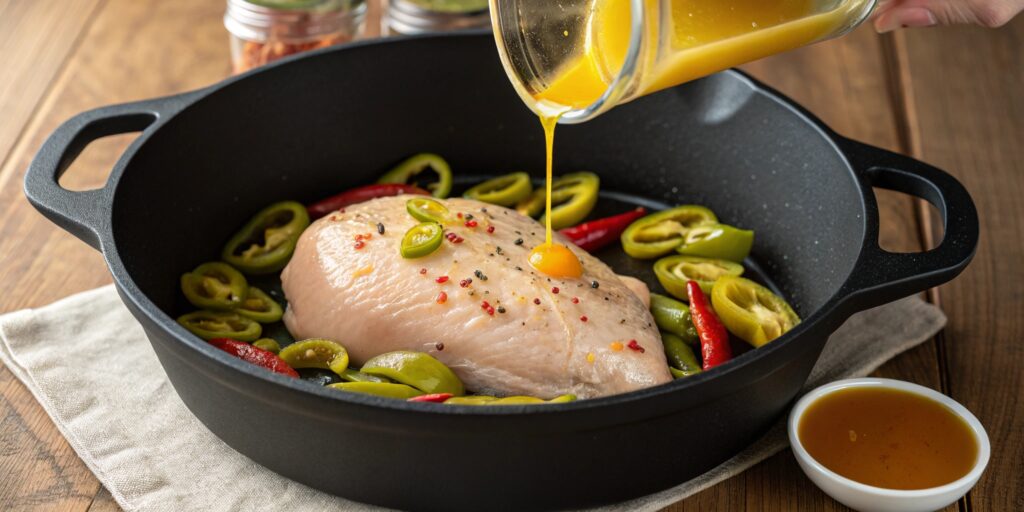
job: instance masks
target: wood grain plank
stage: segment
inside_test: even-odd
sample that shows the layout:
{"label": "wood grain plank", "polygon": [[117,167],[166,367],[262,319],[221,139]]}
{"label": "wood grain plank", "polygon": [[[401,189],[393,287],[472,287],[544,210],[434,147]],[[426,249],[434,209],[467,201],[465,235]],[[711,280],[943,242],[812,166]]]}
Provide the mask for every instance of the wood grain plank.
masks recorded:
{"label": "wood grain plank", "polygon": [[1024,369],[1024,347],[1019,340],[1024,332],[1024,294],[1020,293],[1024,277],[1024,202],[1024,54],[1024,17],[1019,17],[1000,30],[961,27],[901,33],[901,49],[910,80],[906,92],[912,96],[916,121],[911,127],[911,143],[916,156],[956,175],[972,193],[980,212],[982,233],[979,251],[973,263],[958,280],[940,288],[939,295],[951,321],[940,341],[947,357],[949,393],[978,416],[989,433],[993,447],[989,468],[969,497],[969,510],[1024,510]]}
{"label": "wood grain plank", "polygon": [[103,0],[0,0],[0,70],[0,120],[0,167],[53,80]]}
{"label": "wood grain plank", "polygon": [[[898,92],[890,75],[886,39],[865,27],[845,37],[753,63],[743,67],[746,71],[802,104],[841,134],[894,151],[905,151],[905,143],[900,133],[901,122],[894,107]],[[741,475],[666,509],[670,511],[697,510],[848,510],[815,487],[801,472],[790,451],[786,450],[754,467]],[[913,200],[909,196],[880,190],[877,194],[882,219],[880,243],[889,250],[909,252],[922,250]],[[941,382],[935,344],[929,341],[887,363],[876,374],[882,376],[907,380],[938,389]]]}
{"label": "wood grain plank", "polygon": [[[42,82],[38,89],[45,90],[46,81],[54,80],[51,90],[0,172],[0,284],[12,293],[0,294],[0,312],[44,305],[69,294],[93,288],[110,280],[100,255],[44,219],[29,206],[20,191],[24,169],[47,135],[65,120],[78,112],[104,105],[158,96],[200,87],[223,78],[229,71],[227,37],[221,23],[224,3],[201,0],[178,0],[174,2],[139,2],[132,0],[111,0],[103,6],[59,77],[32,76]],[[116,503],[93,498],[102,487],[61,436],[43,410],[5,368],[0,368],[0,470],[0,510],[44,510],[116,510]],[[123,139],[91,146],[69,172],[69,182],[82,187],[102,184],[109,169],[128,141]],[[64,1],[58,0],[62,7],[58,15],[50,5],[47,15],[57,18],[65,15]],[[25,79],[17,81],[19,88],[35,83]]]}

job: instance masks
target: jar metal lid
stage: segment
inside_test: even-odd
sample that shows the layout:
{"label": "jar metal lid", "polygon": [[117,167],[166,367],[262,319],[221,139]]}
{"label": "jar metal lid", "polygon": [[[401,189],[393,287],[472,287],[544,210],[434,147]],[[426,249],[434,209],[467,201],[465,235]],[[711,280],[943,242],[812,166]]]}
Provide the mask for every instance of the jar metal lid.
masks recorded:
{"label": "jar metal lid", "polygon": [[[411,35],[435,32],[487,27],[490,23],[489,12],[485,3],[469,2],[410,0],[391,0],[387,16],[387,24],[393,30],[402,34]],[[475,10],[460,11],[459,7]]]}
{"label": "jar metal lid", "polygon": [[362,20],[367,8],[365,0],[227,0],[227,8],[224,17],[225,28],[233,35],[243,40],[262,42],[270,39],[271,33],[275,39],[298,41],[348,31]]}

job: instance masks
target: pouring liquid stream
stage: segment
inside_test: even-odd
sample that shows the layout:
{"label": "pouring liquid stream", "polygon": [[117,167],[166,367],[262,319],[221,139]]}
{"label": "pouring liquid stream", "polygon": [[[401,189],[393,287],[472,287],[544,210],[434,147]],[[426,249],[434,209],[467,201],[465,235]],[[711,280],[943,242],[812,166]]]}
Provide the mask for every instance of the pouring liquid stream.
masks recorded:
{"label": "pouring liquid stream", "polygon": [[[645,0],[649,12],[659,12],[667,21],[660,25],[646,21],[643,31],[649,43],[640,57],[642,63],[634,91],[624,101],[696,79],[730,67],[809,44],[839,31],[872,0]],[[577,278],[583,274],[580,262],[570,250],[552,239],[551,220],[552,164],[554,131],[560,117],[570,110],[585,108],[602,97],[626,59],[632,33],[630,0],[595,0],[579,29],[586,32],[574,52],[577,56],[542,74],[547,76],[546,86],[524,97],[538,114],[545,132],[546,152],[546,243],[533,249],[529,258],[530,264],[539,271],[552,277]],[[559,30],[559,35],[569,38],[571,32]]]}

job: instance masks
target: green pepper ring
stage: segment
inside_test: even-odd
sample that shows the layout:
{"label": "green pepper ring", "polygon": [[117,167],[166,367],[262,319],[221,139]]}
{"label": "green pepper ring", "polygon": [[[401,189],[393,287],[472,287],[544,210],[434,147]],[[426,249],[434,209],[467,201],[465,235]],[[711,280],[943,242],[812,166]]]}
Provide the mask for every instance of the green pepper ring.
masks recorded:
{"label": "green pepper ring", "polygon": [[[281,320],[283,313],[282,307],[266,293],[256,287],[250,286],[248,296],[236,310],[237,313],[261,323],[272,323]],[[254,299],[259,301],[259,306],[249,303]],[[260,307],[263,309],[254,309]]]}
{"label": "green pepper ring", "polygon": [[683,242],[676,250],[679,254],[700,257],[720,259],[741,263],[749,254],[754,242],[754,232],[723,224],[713,224],[705,226],[698,226],[690,230],[686,235]]}
{"label": "green pepper ring", "polygon": [[444,236],[442,226],[436,222],[422,222],[408,230],[403,237],[400,248],[401,256],[406,259],[415,259],[424,257],[430,255],[440,247]]}
{"label": "green pepper ring", "polygon": [[[190,272],[182,275],[180,281],[182,292],[190,303],[199,308],[204,309],[228,311],[238,307],[249,293],[249,286],[244,276],[228,264],[221,262],[209,262],[200,265]],[[227,296],[221,297],[204,295],[206,278],[212,278],[216,280],[219,287],[227,288]]]}
{"label": "green pepper ring", "polygon": [[[250,342],[257,340],[263,332],[260,324],[250,319],[233,312],[227,312],[200,310],[180,316],[177,320],[178,323],[197,336],[208,341],[215,338],[228,338],[239,341]],[[224,324],[229,329],[221,330],[212,330],[204,326],[204,323]]]}
{"label": "green pepper ring", "polygon": [[471,188],[464,193],[464,197],[492,204],[508,207],[514,206],[531,195],[534,190],[528,174],[524,172],[516,172],[485,181]]}
{"label": "green pepper ring", "polygon": [[[310,222],[306,207],[295,201],[285,201],[270,205],[259,212],[229,240],[222,252],[222,259],[236,268],[248,274],[258,275],[278,272],[286,266],[292,255],[299,238]],[[267,248],[268,238],[274,238],[277,244]]]}
{"label": "green pepper ring", "polygon": [[635,221],[621,234],[621,240],[624,251],[632,257],[640,259],[653,259],[669,253],[676,249],[682,244],[687,232],[695,227],[718,223],[716,215],[708,208],[697,205],[684,205],[651,214]]}
{"label": "green pepper ring", "polygon": [[447,207],[435,199],[424,197],[418,197],[407,201],[406,206],[407,212],[414,218],[422,222],[434,222],[443,224],[449,220],[450,212]]}
{"label": "green pepper ring", "polygon": [[313,338],[295,342],[282,349],[278,355],[294,369],[305,368],[311,368],[328,369],[339,376],[347,369],[349,362],[348,352],[340,343],[320,338]]}
{"label": "green pepper ring", "polygon": [[[557,230],[577,225],[587,217],[596,205],[598,199],[600,184],[600,179],[596,174],[588,172],[578,172],[561,176],[553,181],[551,196],[552,205],[551,218],[552,229]],[[545,224],[545,216],[541,216],[540,222]]]}
{"label": "green pepper ring", "polygon": [[705,294],[710,294],[715,281],[724,276],[741,276],[745,270],[739,263],[723,260],[680,255],[666,257],[657,261],[654,266],[654,272],[659,282],[666,291],[673,296],[688,303],[687,281],[696,280]]}
{"label": "green pepper ring", "polygon": [[367,394],[388,398],[399,399],[407,399],[426,394],[421,391],[405,384],[386,382],[378,382],[359,381],[355,382],[345,382],[330,384],[326,387],[348,392]]}
{"label": "green pepper ring", "polygon": [[378,355],[366,361],[360,371],[367,374],[385,377],[399,383],[406,384],[429,394],[436,393],[450,393],[455,396],[460,396],[465,394],[464,386],[460,379],[445,365],[430,355],[422,352],[406,351],[395,351]]}
{"label": "green pepper ring", "polygon": [[800,318],[786,301],[763,286],[748,279],[735,276],[725,276],[716,281],[711,294],[712,304],[716,312],[728,331],[754,346],[759,347],[772,341],[787,332],[800,323]]}
{"label": "green pepper ring", "polygon": [[431,191],[433,197],[443,199],[449,196],[452,186],[452,174],[449,164],[439,155],[428,153],[422,153],[413,156],[399,164],[394,168],[386,173],[379,179],[378,183],[412,184],[410,179],[429,168],[433,169],[438,176],[438,182],[429,184],[425,187]]}

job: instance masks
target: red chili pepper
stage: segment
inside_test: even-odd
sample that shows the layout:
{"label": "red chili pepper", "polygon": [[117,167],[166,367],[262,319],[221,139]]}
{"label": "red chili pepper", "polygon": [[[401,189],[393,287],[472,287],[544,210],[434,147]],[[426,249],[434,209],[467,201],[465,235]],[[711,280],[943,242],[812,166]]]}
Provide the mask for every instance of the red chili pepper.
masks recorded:
{"label": "red chili pepper", "polygon": [[264,368],[276,373],[282,374],[294,378],[298,378],[299,374],[284,361],[274,353],[260,349],[249,344],[227,338],[215,338],[208,341],[210,344],[232,355],[250,363]]}
{"label": "red chili pepper", "polygon": [[375,198],[393,196],[404,194],[431,195],[428,191],[415,186],[402,184],[374,184],[349,190],[307,206],[307,211],[312,219],[316,219],[351,205],[364,202]]}
{"label": "red chili pepper", "polygon": [[614,216],[596,220],[558,231],[568,238],[572,243],[589,252],[593,252],[602,248],[619,239],[623,231],[636,220],[646,215],[646,211],[642,206],[631,211]]}
{"label": "red chili pepper", "polygon": [[690,305],[690,310],[693,323],[700,339],[703,364],[703,369],[707,370],[731,360],[732,356],[728,332],[711,308],[708,300],[697,282],[692,280],[687,283],[687,288]]}
{"label": "red chili pepper", "polygon": [[450,393],[437,393],[435,394],[428,394],[415,397],[407,399],[408,402],[419,402],[442,403],[454,396]]}

